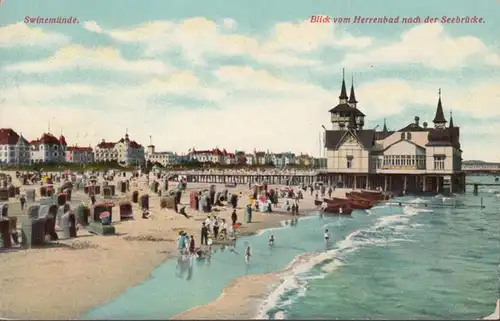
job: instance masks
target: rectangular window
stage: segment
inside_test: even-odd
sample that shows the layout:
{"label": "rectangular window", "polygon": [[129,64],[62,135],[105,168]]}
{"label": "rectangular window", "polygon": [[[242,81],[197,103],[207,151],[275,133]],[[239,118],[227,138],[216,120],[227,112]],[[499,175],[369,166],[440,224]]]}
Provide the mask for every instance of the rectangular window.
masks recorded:
{"label": "rectangular window", "polygon": [[348,169],[352,168],[352,161],[353,160],[349,159],[347,161],[347,168],[350,168]]}
{"label": "rectangular window", "polygon": [[441,156],[434,156],[434,169],[437,170],[444,170],[445,168],[445,156],[439,155]]}

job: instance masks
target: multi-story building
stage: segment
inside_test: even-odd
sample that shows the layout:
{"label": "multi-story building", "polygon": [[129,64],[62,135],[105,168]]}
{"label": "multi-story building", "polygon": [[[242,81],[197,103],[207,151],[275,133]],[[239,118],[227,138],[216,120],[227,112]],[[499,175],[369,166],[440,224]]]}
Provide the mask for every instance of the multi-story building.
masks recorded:
{"label": "multi-story building", "polygon": [[[189,150],[188,155],[191,160],[200,162],[201,163],[227,164],[227,159],[235,158],[234,154],[228,153],[225,149],[221,150],[217,148],[210,150],[195,150],[194,148]],[[233,160],[229,161],[233,163]]]}
{"label": "multi-story building", "polygon": [[9,128],[2,128],[0,131],[0,164],[5,165],[25,165],[30,164],[31,155],[30,154],[30,147],[28,142],[22,135],[18,135],[13,129]]}
{"label": "multi-story building", "polygon": [[465,184],[465,177],[462,171],[462,152],[459,140],[460,128],[454,125],[451,113],[448,127],[444,114],[440,90],[435,116],[433,122],[435,127],[429,128],[426,122],[421,125],[419,117],[415,117],[413,122],[396,131],[389,131],[384,120],[383,130],[364,129],[365,115],[357,107],[357,103],[353,84],[348,98],[344,79],[342,79],[341,92],[339,99],[339,104],[329,111],[331,115],[332,130],[325,130],[325,147],[327,151],[327,171],[322,175],[322,179],[332,183],[341,183],[345,186],[355,188],[376,188],[380,187],[386,190],[436,192],[441,191],[446,187],[455,192],[464,190]]}
{"label": "multi-story building", "polygon": [[147,150],[145,156],[147,162],[153,164],[158,163],[164,166],[180,164],[182,161],[182,157],[176,153],[167,151],[163,152],[156,152],[155,150],[155,146],[151,144],[151,145],[147,146]]}
{"label": "multi-story building", "polygon": [[145,154],[144,147],[135,141],[129,139],[128,133],[126,133],[125,137],[121,139],[116,143],[112,142],[107,142],[103,139],[95,148],[94,153],[94,160],[97,162],[101,162],[116,161],[124,165],[143,165],[145,161]]}
{"label": "multi-story building", "polygon": [[90,164],[94,162],[94,155],[92,147],[68,146],[66,150],[66,159],[65,157],[66,162],[70,163],[85,164]]}
{"label": "multi-story building", "polygon": [[283,167],[289,165],[295,164],[295,154],[294,154],[290,152],[284,152],[286,153],[281,153],[271,154],[271,160],[273,164],[277,167]]}
{"label": "multi-story building", "polygon": [[64,136],[62,134],[58,139],[50,133],[45,133],[38,139],[34,140],[29,143],[31,147],[31,163],[61,163],[65,162],[67,145],[66,141]]}

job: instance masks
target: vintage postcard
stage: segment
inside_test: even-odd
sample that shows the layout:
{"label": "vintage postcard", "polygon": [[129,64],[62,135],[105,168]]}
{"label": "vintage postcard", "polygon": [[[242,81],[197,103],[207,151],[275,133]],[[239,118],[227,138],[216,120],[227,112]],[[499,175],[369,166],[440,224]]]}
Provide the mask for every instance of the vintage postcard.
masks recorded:
{"label": "vintage postcard", "polygon": [[412,319],[421,320],[499,319],[500,139],[500,0],[442,0],[438,1],[356,0],[205,0],[87,0],[0,0],[0,319]]}

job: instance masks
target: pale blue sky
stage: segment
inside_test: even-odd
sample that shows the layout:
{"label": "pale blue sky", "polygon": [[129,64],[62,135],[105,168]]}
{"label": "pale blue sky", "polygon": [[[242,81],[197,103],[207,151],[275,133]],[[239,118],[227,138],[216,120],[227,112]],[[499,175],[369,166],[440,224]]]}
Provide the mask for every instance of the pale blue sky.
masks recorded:
{"label": "pale blue sky", "polygon": [[[462,142],[465,159],[481,158],[500,161],[500,151],[495,148],[500,137],[494,126],[500,122],[500,47],[498,39],[500,0],[459,0],[411,1],[380,0],[322,1],[187,1],[152,0],[142,1],[116,0],[99,1],[55,0],[5,0],[0,9],[0,127],[13,127],[33,139],[40,135],[51,119],[53,132],[63,130],[71,142],[94,145],[102,138],[117,141],[128,127],[132,136],[145,145],[150,134],[158,148],[182,152],[193,146],[200,148],[223,147],[229,148],[287,150],[317,154],[320,125],[329,123],[328,110],[337,103],[342,67],[346,67],[346,77],[354,76],[358,91],[359,108],[365,113],[370,127],[380,124],[387,118],[388,126],[397,129],[404,127],[417,115],[424,121],[432,121],[438,88],[442,86],[444,107],[447,115],[452,108],[455,123],[462,127]],[[312,15],[380,17],[385,16],[481,16],[486,22],[482,24],[453,24],[420,26],[413,24],[352,24],[313,26],[304,22]],[[57,17],[75,16],[81,23],[74,25],[15,25],[26,16]],[[154,26],[143,27],[139,37],[117,31],[138,27],[152,21],[161,21]],[[99,34],[84,27],[91,20],[102,30]],[[113,54],[121,60],[113,65]],[[27,123],[18,123],[22,117]]]}

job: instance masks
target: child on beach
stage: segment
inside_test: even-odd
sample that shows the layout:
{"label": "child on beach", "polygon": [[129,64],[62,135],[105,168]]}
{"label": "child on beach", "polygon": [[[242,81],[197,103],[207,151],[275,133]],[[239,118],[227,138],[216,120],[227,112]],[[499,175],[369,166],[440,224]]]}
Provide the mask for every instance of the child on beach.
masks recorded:
{"label": "child on beach", "polygon": [[272,247],[274,244],[274,235],[272,234],[270,234],[268,244],[269,242],[269,247]]}
{"label": "child on beach", "polygon": [[248,265],[251,255],[251,249],[249,245],[248,245],[245,251],[245,261]]}

